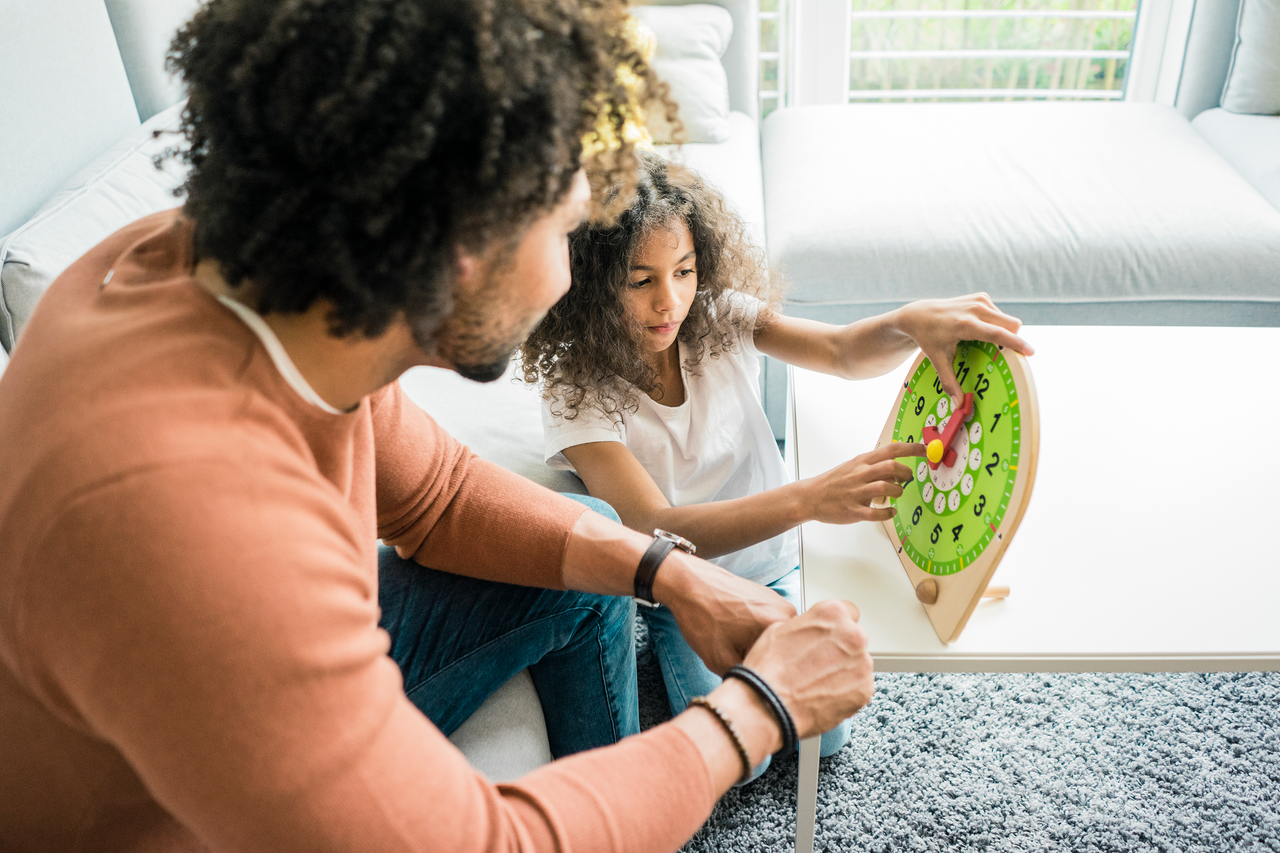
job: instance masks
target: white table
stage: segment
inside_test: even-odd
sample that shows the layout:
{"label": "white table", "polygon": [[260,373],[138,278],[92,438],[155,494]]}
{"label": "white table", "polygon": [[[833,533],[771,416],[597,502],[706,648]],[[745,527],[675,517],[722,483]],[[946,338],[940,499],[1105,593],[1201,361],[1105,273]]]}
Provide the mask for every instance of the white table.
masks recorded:
{"label": "white table", "polygon": [[[959,640],[947,646],[938,640],[880,524],[806,525],[801,530],[801,566],[805,604],[836,597],[857,603],[878,671],[1008,672],[1013,671],[1229,671],[1280,670],[1280,328],[1025,327],[1020,333],[1038,352],[1030,361],[1041,409],[1040,454],[1032,502],[992,581],[1012,588],[1008,600],[980,602]],[[788,456],[798,477],[814,476],[874,446],[910,363],[876,380],[849,382],[797,369],[791,375]],[[801,744],[796,853],[812,851],[818,774],[817,738]]]}

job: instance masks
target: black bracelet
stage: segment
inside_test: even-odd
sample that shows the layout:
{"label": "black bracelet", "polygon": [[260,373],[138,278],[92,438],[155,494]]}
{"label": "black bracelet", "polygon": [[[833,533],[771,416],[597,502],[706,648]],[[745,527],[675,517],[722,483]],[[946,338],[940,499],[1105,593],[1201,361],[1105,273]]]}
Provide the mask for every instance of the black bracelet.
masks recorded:
{"label": "black bracelet", "polygon": [[725,715],[721,709],[704,696],[700,696],[692,699],[689,704],[690,707],[703,707],[712,713],[729,736],[739,757],[743,770],[738,782],[740,784],[750,780],[753,770],[748,752],[736,728],[730,719]]}
{"label": "black bracelet", "polygon": [[773,757],[774,762],[787,758],[795,751],[798,745],[798,734],[793,718],[775,691],[754,671],[744,666],[734,665],[726,672],[725,678],[736,678],[751,686],[769,708],[780,726],[783,742],[781,749]]}

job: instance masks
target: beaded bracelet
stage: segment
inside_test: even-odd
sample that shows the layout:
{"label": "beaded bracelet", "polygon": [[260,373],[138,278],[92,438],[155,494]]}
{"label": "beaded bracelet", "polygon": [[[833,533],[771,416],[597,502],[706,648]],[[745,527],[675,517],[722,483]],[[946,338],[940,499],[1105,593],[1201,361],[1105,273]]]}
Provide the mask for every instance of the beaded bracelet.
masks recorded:
{"label": "beaded bracelet", "polygon": [[742,681],[751,687],[770,709],[780,727],[783,740],[782,748],[774,756],[774,762],[788,757],[796,750],[798,743],[798,733],[793,719],[778,695],[756,672],[744,666],[734,665],[726,673],[725,678],[735,678]]}
{"label": "beaded bracelet", "polygon": [[738,783],[746,782],[751,776],[753,768],[746,748],[736,728],[721,709],[704,696],[700,696],[692,699],[688,705],[702,707],[711,712],[730,737],[741,761],[743,769],[743,773]]}

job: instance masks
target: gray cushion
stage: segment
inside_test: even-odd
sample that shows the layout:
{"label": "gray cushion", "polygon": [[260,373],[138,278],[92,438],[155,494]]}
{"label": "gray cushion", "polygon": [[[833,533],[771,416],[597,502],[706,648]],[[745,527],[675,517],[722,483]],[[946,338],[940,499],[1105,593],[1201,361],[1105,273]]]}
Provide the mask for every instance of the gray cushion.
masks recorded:
{"label": "gray cushion", "polygon": [[1280,114],[1280,0],[1242,0],[1233,57],[1222,99],[1222,108],[1238,113],[1272,115]]}
{"label": "gray cushion", "polygon": [[1211,2],[1196,3],[1186,46],[1175,105],[1181,114],[1189,120],[1207,109],[1219,107],[1234,47],[1240,0],[1215,0]]}
{"label": "gray cushion", "polygon": [[720,190],[733,208],[744,221],[754,242],[761,247],[765,246],[765,215],[758,126],[755,120],[742,113],[735,112],[728,114],[728,138],[721,144],[688,144],[681,146],[657,146],[658,152],[697,171],[710,183]]}
{"label": "gray cushion", "polygon": [[1235,114],[1224,109],[1211,109],[1202,113],[1191,123],[1238,172],[1276,207],[1280,209],[1280,116],[1250,115]]}
{"label": "gray cushion", "polygon": [[[691,143],[720,143],[728,138],[728,117],[730,109],[727,76],[720,59],[729,45],[733,29],[733,19],[726,9],[712,4],[692,4],[681,6],[641,6],[634,9],[632,14],[653,32],[657,47],[651,61],[654,71],[670,88],[669,96],[678,106],[679,117],[684,126],[684,140]],[[649,106],[648,126],[654,142],[669,143],[673,141],[673,130],[657,103]]]}
{"label": "gray cushion", "polygon": [[1034,322],[1215,322],[1217,310],[1245,323],[1256,310],[1280,321],[1280,215],[1175,110],[1152,104],[904,104],[801,108],[776,111],[763,124],[762,141],[770,255],[794,281],[791,312],[842,321],[853,318],[832,306],[865,306],[868,312],[914,299],[985,290]]}
{"label": "gray cushion", "polygon": [[152,159],[182,139],[170,133],[155,138],[152,131],[176,129],[180,121],[181,103],[154,117],[143,126],[135,129],[67,181],[33,218],[0,242],[0,343],[11,350],[42,293],[64,269],[107,236],[138,218],[181,203],[172,193],[185,178],[185,168],[174,160],[167,161],[163,170],[156,169]]}
{"label": "gray cushion", "polygon": [[522,670],[488,698],[474,714],[449,736],[449,740],[465,754],[470,764],[494,782],[514,780],[552,760],[541,703],[528,670]]}
{"label": "gray cushion", "polygon": [[4,126],[0,136],[0,234],[8,233],[30,218],[52,193],[76,171],[140,123],[107,14],[101,3],[78,0],[0,0],[0,114]]}
{"label": "gray cushion", "polygon": [[164,69],[165,56],[175,33],[196,12],[201,0],[105,0],[134,97],[139,117],[144,121],[183,99],[185,94],[181,80],[173,77]]}

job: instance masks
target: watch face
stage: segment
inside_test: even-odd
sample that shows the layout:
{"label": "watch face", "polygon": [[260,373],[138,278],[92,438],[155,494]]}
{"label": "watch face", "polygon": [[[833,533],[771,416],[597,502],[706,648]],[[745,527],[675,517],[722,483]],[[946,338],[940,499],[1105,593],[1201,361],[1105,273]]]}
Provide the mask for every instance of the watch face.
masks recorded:
{"label": "watch face", "polygon": [[[964,341],[958,346],[953,368],[964,392],[973,394],[973,412],[954,432],[950,448],[953,452],[934,468],[921,459],[915,466],[914,479],[894,502],[898,510],[893,522],[905,554],[922,570],[933,575],[951,575],[972,564],[991,543],[1002,539],[1001,524],[1006,520],[1018,470],[1021,446],[1021,421],[1015,381],[998,345]],[[896,417],[893,441],[918,442],[926,424],[944,433],[955,413],[930,361],[925,358],[910,378]]]}

